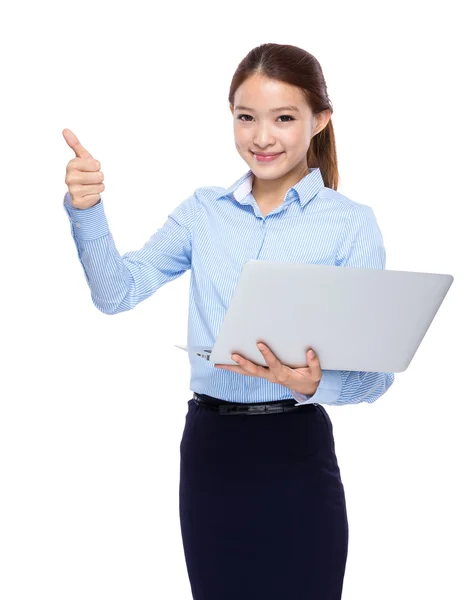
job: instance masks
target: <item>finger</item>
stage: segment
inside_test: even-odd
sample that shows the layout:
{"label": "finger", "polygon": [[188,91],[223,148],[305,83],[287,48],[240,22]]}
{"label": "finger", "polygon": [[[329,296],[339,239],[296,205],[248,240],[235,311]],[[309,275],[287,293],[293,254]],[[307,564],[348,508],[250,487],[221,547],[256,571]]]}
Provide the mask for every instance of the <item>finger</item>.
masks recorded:
{"label": "finger", "polygon": [[67,184],[80,185],[86,186],[94,184],[99,184],[103,183],[104,179],[104,175],[102,171],[83,171],[82,168],[84,167],[77,165],[75,162],[75,167],[73,167],[73,161],[76,159],[72,159],[69,164],[65,181]]}
{"label": "finger", "polygon": [[262,353],[270,371],[272,372],[277,381],[285,385],[287,384],[291,375],[291,369],[282,363],[266,345],[260,342],[261,343],[256,344]]}
{"label": "finger", "polygon": [[227,370],[241,374],[246,375],[248,374],[241,368],[237,366],[217,366],[215,365],[216,368]]}
{"label": "finger", "polygon": [[246,359],[238,355],[233,354],[231,358],[238,363],[245,373],[246,374],[253,376],[261,377],[265,377],[265,373],[270,369],[263,367],[257,365]]}
{"label": "finger", "polygon": [[276,368],[277,370],[283,366],[279,360],[269,348],[263,343],[259,342],[257,346],[262,353],[269,367],[273,370]]}
{"label": "finger", "polygon": [[319,360],[315,353],[312,349],[309,349],[306,354],[306,358],[309,369],[315,374],[321,376],[322,373]]}
{"label": "finger", "polygon": [[[72,150],[74,150],[76,157],[83,158],[93,158],[90,152],[87,151],[80,142],[76,135],[72,131],[68,129],[63,129],[62,133],[67,143]],[[100,163],[98,167],[100,169]]]}

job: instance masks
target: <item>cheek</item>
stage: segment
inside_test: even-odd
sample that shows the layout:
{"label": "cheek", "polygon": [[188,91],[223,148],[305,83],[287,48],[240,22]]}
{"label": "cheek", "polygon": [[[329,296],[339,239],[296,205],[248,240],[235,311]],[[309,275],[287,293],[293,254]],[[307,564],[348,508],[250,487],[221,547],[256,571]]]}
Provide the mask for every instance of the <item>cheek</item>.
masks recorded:
{"label": "cheek", "polygon": [[295,131],[285,132],[285,135],[283,136],[284,144],[290,147],[295,148],[301,148],[305,145],[308,145],[308,141],[302,130],[301,131],[293,130]]}
{"label": "cheek", "polygon": [[234,137],[236,145],[240,146],[244,146],[248,144],[250,139],[250,135],[244,130],[242,130],[234,128]]}

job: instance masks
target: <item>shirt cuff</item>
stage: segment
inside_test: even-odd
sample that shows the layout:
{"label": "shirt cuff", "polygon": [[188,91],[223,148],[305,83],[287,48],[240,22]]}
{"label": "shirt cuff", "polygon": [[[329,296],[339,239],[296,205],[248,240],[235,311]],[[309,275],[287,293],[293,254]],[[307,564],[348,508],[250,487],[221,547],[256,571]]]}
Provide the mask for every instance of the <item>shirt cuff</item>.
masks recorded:
{"label": "shirt cuff", "polygon": [[297,402],[296,406],[306,404],[317,403],[330,405],[337,404],[342,392],[342,382],[341,371],[337,370],[323,370],[321,379],[315,393],[311,395],[304,394],[291,390],[292,395]]}
{"label": "shirt cuff", "polygon": [[68,215],[72,226],[75,238],[81,240],[90,240],[99,238],[110,233],[108,224],[103,205],[102,198],[94,205],[85,209],[79,209],[71,205],[71,196],[68,191],[64,197],[64,208]]}

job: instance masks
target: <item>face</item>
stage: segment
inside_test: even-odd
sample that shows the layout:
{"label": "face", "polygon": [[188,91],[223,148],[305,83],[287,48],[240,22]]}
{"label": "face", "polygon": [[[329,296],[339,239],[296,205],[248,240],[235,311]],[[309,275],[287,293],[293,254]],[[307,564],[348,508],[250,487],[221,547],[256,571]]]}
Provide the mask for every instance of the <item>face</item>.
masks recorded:
{"label": "face", "polygon": [[[276,180],[292,171],[303,174],[308,173],[307,153],[312,137],[322,129],[318,120],[313,114],[299,88],[255,74],[248,78],[237,90],[235,94],[234,106],[230,106],[234,119],[234,134],[236,149],[248,165],[256,177],[263,180],[270,179]],[[255,153],[280,153],[274,160],[262,161]],[[293,105],[298,110],[280,108]]]}

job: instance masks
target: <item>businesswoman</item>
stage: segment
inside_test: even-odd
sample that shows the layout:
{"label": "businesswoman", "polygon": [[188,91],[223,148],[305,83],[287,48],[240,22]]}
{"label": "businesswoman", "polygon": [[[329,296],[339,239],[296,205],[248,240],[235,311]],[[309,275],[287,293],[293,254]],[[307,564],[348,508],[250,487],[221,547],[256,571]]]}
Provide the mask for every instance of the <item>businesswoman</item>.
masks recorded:
{"label": "businesswoman", "polygon": [[[233,118],[235,147],[250,169],[228,188],[216,186],[198,188],[178,205],[141,249],[120,255],[112,239],[100,194],[105,189],[99,163],[84,149],[70,129],[62,133],[76,155],[67,165],[64,206],[95,307],[109,315],[131,309],[168,282],[191,270],[188,345],[213,345],[244,263],[250,259],[317,263],[353,267],[385,268],[386,249],[372,209],[337,192],[338,174],[331,104],[321,68],[315,57],[292,45],[264,44],[249,51],[234,73],[228,99]],[[190,353],[192,399],[190,397],[180,449],[180,523],[188,575],[194,600],[337,600],[341,598],[348,548],[348,526],[345,495],[335,452],[332,423],[324,406],[376,401],[393,383],[395,374],[321,370],[319,356],[306,354],[303,368],[291,369],[281,363],[268,346],[259,346],[268,367],[262,367],[234,354],[235,365],[216,365]],[[251,311],[262,311],[262,306],[252,306]]]}

